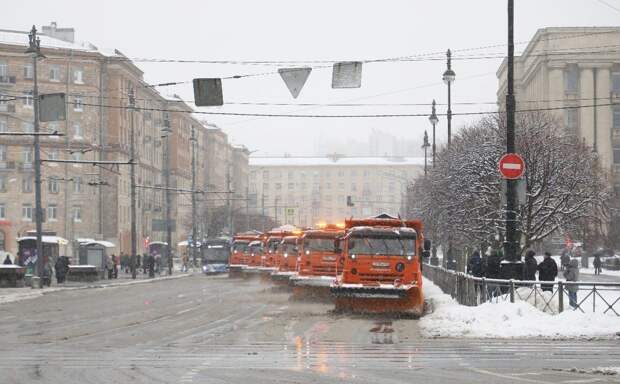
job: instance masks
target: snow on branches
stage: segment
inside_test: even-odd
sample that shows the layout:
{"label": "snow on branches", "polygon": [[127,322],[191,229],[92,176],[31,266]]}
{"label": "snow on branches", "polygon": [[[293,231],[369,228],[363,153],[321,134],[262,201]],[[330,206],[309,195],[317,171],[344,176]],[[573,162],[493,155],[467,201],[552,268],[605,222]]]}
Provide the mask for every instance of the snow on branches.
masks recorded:
{"label": "snow on branches", "polygon": [[[431,235],[445,245],[449,237],[454,244],[468,245],[492,244],[497,236],[502,237],[505,229],[505,208],[502,204],[502,186],[504,182],[498,171],[498,160],[505,152],[505,118],[501,116],[487,116],[470,126],[464,128],[452,138],[452,146],[437,153],[434,166],[430,168],[427,176],[416,181],[409,191],[409,207],[416,207]],[[518,228],[524,249],[558,231],[572,232],[585,222],[600,224],[605,216],[609,192],[604,174],[599,166],[596,154],[576,136],[565,134],[550,114],[539,112],[518,114],[516,125],[516,150],[525,160],[526,199],[517,212]]]}

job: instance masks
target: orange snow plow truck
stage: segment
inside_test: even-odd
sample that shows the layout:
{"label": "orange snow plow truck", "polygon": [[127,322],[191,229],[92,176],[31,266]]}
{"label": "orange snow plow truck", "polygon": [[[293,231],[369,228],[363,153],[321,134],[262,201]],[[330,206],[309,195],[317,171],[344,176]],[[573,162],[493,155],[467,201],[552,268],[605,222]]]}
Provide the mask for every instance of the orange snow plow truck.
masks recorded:
{"label": "orange snow plow truck", "polygon": [[422,287],[421,259],[430,256],[430,240],[424,240],[421,220],[403,220],[385,214],[364,219],[351,219],[345,221],[346,234],[341,240],[339,246],[342,250],[342,256],[344,261],[342,274],[329,289],[335,298],[336,310],[367,313],[393,313],[420,316],[424,309],[424,299]]}
{"label": "orange snow plow truck", "polygon": [[229,277],[240,277],[243,267],[247,266],[250,260],[250,256],[249,243],[259,238],[259,233],[250,232],[248,233],[241,233],[234,236],[231,247],[231,251],[229,259]]}

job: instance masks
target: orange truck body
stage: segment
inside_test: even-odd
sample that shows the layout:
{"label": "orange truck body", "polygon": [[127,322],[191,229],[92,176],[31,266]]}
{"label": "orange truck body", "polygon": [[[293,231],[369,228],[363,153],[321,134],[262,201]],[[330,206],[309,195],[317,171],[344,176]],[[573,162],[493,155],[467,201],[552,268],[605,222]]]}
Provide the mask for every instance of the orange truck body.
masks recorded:
{"label": "orange truck body", "polygon": [[299,250],[298,246],[299,236],[295,235],[290,236],[285,236],[278,247],[276,254],[277,259],[278,263],[278,272],[293,272],[297,270],[297,261],[299,254]]}
{"label": "orange truck body", "polygon": [[334,226],[326,226],[325,228],[306,231],[300,241],[300,254],[298,266],[298,272],[299,276],[337,276],[342,270],[342,264],[343,260],[340,253],[336,252],[335,245],[336,239],[344,235],[344,230]]}
{"label": "orange truck body", "polygon": [[345,221],[346,234],[341,241],[343,261],[342,274],[332,286],[331,291],[336,298],[336,310],[350,310],[358,312],[407,312],[418,316],[422,314],[424,303],[422,291],[421,259],[423,252],[427,255],[430,244],[424,242],[422,221],[418,220],[404,220],[386,215],[364,219],[351,219]]}

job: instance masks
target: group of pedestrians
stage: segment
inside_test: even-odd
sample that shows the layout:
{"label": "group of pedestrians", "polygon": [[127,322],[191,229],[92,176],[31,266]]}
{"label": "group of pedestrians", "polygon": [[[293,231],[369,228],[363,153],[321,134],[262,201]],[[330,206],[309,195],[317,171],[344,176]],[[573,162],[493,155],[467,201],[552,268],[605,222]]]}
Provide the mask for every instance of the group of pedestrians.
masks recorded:
{"label": "group of pedestrians", "polygon": [[[534,250],[527,251],[524,259],[523,276],[523,281],[537,281],[536,275],[538,272],[538,281],[543,282],[554,282],[558,274],[558,267],[555,261],[549,252],[544,252],[544,259],[539,264],[536,259]],[[474,251],[469,259],[467,267],[467,272],[476,277],[484,277],[494,279],[501,279],[501,266],[502,258],[497,251],[492,251],[484,260],[478,251]],[[570,259],[563,268],[563,275],[567,282],[574,282],[579,280],[579,264],[577,259]],[[571,284],[566,286],[566,290],[568,291],[569,303],[573,308],[577,306],[577,297],[578,285]],[[549,284],[541,284],[541,290],[552,292],[554,283]]]}

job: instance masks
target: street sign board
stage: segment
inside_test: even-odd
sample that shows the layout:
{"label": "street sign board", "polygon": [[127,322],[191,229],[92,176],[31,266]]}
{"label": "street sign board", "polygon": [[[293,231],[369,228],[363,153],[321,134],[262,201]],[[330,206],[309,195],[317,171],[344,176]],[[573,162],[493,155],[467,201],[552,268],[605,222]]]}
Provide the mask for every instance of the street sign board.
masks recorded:
{"label": "street sign board", "polygon": [[66,117],[66,99],[64,93],[54,93],[52,94],[45,94],[39,95],[39,120],[42,122],[65,121]]}
{"label": "street sign board", "polygon": [[332,89],[345,88],[361,88],[362,66],[362,62],[339,62],[333,64],[332,81]]}
{"label": "street sign board", "polygon": [[[527,200],[527,182],[523,179],[515,179],[516,187],[516,192],[517,204],[522,205],[526,204]],[[502,206],[506,206],[506,201],[507,181],[502,181],[501,202]]]}
{"label": "street sign board", "polygon": [[515,153],[507,153],[502,156],[499,162],[499,171],[504,179],[508,179],[512,180],[521,178],[525,170],[525,164],[523,158],[519,155]]}
{"label": "street sign board", "polygon": [[297,98],[307,79],[309,75],[313,68],[307,67],[302,67],[300,68],[282,68],[278,69],[279,73],[293,97],[293,98]]}
{"label": "street sign board", "polygon": [[196,106],[223,106],[223,100],[222,83],[220,78],[199,78],[193,79],[194,97],[194,102]]}
{"label": "street sign board", "polygon": [[286,216],[294,216],[295,212],[295,209],[293,208],[286,208]]}

